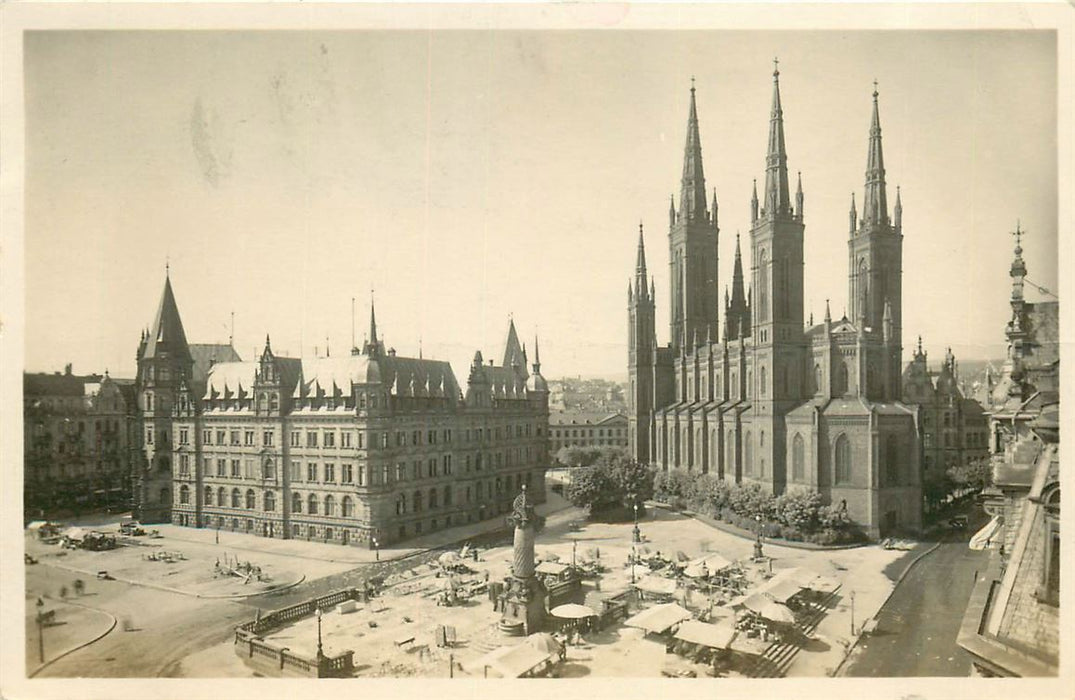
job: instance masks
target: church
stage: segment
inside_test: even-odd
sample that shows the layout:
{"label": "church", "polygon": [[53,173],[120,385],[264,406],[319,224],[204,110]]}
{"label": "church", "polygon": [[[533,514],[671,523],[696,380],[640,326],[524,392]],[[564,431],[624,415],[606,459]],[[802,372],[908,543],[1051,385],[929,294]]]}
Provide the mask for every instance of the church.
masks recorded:
{"label": "church", "polygon": [[[640,226],[635,274],[628,288],[629,344],[629,440],[634,457],[659,469],[709,473],[733,483],[756,483],[775,495],[794,489],[818,490],[829,503],[842,505],[871,538],[921,527],[922,499],[918,406],[901,402],[902,300],[902,205],[898,189],[891,216],[887,198],[877,89],[873,93],[864,196],[858,210],[853,194],[848,221],[848,316],[833,318],[827,301],[822,323],[804,323],[804,197],[800,176],[793,196],[790,186],[778,70],[774,68],[772,102],[763,189],[759,198],[756,180],[750,204],[750,231],[746,242],[736,237],[731,291],[725,285],[722,317],[717,274],[720,237],[716,191],[707,199],[695,90],[691,88],[680,198],[669,207],[670,342],[659,346],[655,325],[656,287],[647,270],[643,233]],[[750,247],[749,278],[743,268],[742,244]]]}

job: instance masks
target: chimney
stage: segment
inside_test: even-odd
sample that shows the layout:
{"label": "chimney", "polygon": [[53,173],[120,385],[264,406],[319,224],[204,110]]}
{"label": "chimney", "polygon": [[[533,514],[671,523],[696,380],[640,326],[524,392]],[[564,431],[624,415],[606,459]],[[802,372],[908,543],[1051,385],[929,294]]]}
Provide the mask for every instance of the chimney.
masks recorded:
{"label": "chimney", "polygon": [[67,363],[64,368],[64,372],[66,376],[71,376],[72,374],[73,367],[72,363]]}

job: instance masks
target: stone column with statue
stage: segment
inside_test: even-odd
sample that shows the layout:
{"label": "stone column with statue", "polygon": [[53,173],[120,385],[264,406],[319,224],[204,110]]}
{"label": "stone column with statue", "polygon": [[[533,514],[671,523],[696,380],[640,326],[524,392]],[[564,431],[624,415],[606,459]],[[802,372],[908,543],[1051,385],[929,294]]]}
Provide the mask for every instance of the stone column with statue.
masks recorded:
{"label": "stone column with statue", "polygon": [[528,635],[541,630],[545,617],[545,588],[535,575],[535,562],[534,545],[539,516],[534,513],[534,506],[524,484],[521,493],[514,499],[512,512],[507,521],[514,528],[514,541],[512,574],[508,581],[508,589],[505,594],[502,610],[502,625],[506,630],[514,628],[521,621],[524,634]]}

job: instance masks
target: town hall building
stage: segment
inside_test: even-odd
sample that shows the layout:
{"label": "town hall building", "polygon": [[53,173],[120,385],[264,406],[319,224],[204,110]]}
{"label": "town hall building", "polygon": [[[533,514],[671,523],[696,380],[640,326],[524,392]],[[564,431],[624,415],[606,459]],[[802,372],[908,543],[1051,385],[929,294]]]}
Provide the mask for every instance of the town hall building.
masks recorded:
{"label": "town hall building", "polygon": [[[671,275],[669,343],[658,345],[655,323],[656,288],[647,270],[643,236],[640,226],[635,276],[628,290],[629,330],[629,446],[635,458],[663,469],[710,473],[733,483],[756,483],[775,495],[796,488],[817,490],[831,503],[846,506],[848,514],[872,537],[921,526],[921,479],[918,407],[901,402],[902,301],[902,205],[898,191],[891,214],[888,206],[877,91],[873,95],[864,198],[858,210],[853,194],[848,220],[848,315],[833,319],[827,302],[822,323],[804,323],[804,197],[800,175],[794,195],[790,188],[778,70],[774,70],[769,136],[761,197],[756,186],[749,205],[751,226],[747,240],[735,242],[733,277],[721,308],[717,275],[720,228],[716,193],[707,199],[694,86],[691,93],[679,207],[673,198],[669,210],[669,244]],[[749,246],[751,267],[745,275],[740,245]]]}

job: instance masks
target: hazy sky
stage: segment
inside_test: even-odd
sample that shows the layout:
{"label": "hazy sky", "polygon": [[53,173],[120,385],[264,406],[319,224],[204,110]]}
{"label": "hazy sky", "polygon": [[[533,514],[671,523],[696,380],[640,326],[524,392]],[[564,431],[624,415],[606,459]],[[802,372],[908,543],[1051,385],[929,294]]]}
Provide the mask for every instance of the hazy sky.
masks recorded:
{"label": "hazy sky", "polygon": [[161,294],[166,258],[189,341],[225,342],[234,310],[236,348],[248,360],[269,332],[275,349],[292,354],[347,350],[351,335],[351,297],[358,298],[357,343],[367,327],[370,289],[375,287],[378,321],[388,344],[413,355],[422,337],[425,355],[451,360],[461,382],[474,349],[499,358],[510,313],[529,346],[539,330],[544,374],[623,374],[626,370],[626,285],[633,271],[638,222],[645,221],[649,268],[656,274],[659,339],[668,341],[668,196],[679,189],[690,81],[695,76],[707,186],[720,200],[720,287],[730,282],[735,231],[748,232],[751,180],[763,177],[774,56],[779,56],[789,169],[802,172],[805,193],[806,305],[820,320],[828,297],[836,316],[844,310],[847,291],[847,213],[852,190],[862,197],[873,79],[878,79],[890,203],[901,184],[904,204],[904,355],[920,333],[934,358],[949,344],[963,358],[1002,356],[1014,223],[1021,218],[1030,279],[1057,292],[1056,44],[1053,32],[660,32],[162,32],[40,32],[27,36],[25,51],[27,110],[26,369],[47,372],[74,361],[76,371],[132,376],[139,331],[150,324]]}

